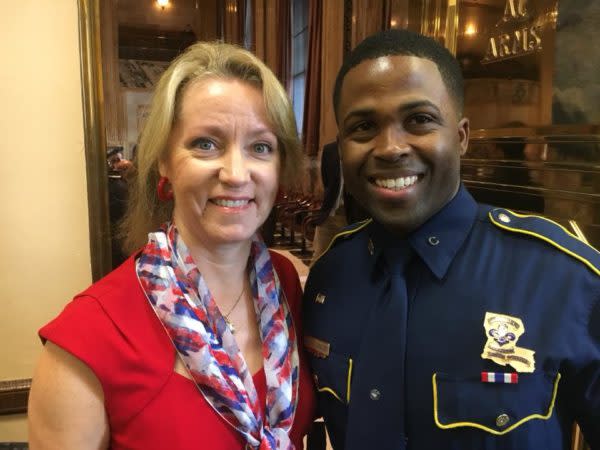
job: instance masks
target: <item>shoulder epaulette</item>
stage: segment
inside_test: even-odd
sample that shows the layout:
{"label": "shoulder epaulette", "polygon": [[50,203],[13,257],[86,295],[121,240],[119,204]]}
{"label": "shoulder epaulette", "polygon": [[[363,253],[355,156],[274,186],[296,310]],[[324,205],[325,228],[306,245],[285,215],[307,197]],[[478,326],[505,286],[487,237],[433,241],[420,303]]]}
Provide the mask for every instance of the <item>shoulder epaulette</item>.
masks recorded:
{"label": "shoulder epaulette", "polygon": [[346,239],[358,232],[367,226],[372,222],[372,219],[367,219],[362,221],[351,224],[343,228],[340,232],[333,236],[333,237],[328,245],[321,255],[320,255],[312,262],[311,266],[313,265],[324,255],[339,242],[344,239]]}
{"label": "shoulder epaulette", "polygon": [[496,208],[489,211],[489,217],[493,224],[502,229],[512,232],[531,236],[546,242],[584,264],[595,273],[600,276],[600,252],[588,244],[559,224],[549,219],[539,216],[518,214],[512,211],[500,208]]}

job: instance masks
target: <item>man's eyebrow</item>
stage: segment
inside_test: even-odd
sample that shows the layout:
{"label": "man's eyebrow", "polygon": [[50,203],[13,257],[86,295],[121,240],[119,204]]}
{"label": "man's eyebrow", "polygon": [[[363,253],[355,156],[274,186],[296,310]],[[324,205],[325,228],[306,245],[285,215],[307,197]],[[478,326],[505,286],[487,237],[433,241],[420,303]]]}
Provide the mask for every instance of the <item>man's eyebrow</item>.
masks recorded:
{"label": "man's eyebrow", "polygon": [[346,124],[349,120],[354,118],[357,117],[361,118],[362,117],[367,117],[373,114],[374,114],[375,110],[372,108],[366,108],[362,109],[359,109],[351,111],[350,113],[345,116],[343,120],[343,124]]}
{"label": "man's eyebrow", "polygon": [[[433,109],[437,114],[441,115],[441,111],[439,107],[434,103],[428,100],[416,100],[400,105],[397,111],[400,112],[404,112],[419,108],[426,107]],[[376,114],[375,108],[364,108],[351,111],[350,113],[345,116],[342,123],[346,124],[350,119],[367,117]]]}
{"label": "man's eyebrow", "polygon": [[431,108],[435,110],[437,114],[441,114],[440,108],[434,103],[428,100],[417,100],[401,105],[398,109],[399,112],[402,112],[423,107],[427,107]]}

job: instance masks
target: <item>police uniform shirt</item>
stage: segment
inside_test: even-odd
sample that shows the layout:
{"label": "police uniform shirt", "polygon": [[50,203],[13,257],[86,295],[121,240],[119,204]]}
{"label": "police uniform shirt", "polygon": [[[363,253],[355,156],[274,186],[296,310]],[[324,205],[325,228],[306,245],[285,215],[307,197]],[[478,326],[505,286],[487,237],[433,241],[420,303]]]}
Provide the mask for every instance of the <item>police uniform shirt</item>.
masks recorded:
{"label": "police uniform shirt", "polygon": [[[305,341],[319,393],[319,406],[335,449],[408,449],[513,450],[570,448],[573,421],[577,419],[591,448],[600,448],[600,255],[557,224],[539,217],[517,215],[510,211],[477,204],[462,185],[454,199],[404,241],[395,238],[371,220],[353,225],[336,237],[329,249],[314,265],[307,280],[304,303]],[[396,253],[404,254],[403,283],[396,293],[390,264]]]}

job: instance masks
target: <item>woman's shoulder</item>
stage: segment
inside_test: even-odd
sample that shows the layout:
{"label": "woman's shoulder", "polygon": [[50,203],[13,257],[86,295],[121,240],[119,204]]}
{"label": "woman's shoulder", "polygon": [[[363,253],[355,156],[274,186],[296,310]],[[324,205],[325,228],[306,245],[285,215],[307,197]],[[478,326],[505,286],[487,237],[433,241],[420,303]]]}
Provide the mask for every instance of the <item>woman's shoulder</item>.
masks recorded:
{"label": "woman's shoulder", "polygon": [[269,251],[271,259],[273,266],[278,272],[283,271],[287,273],[292,273],[290,272],[296,273],[295,269],[292,262],[285,256],[277,251],[270,249]]}
{"label": "woman's shoulder", "polygon": [[298,273],[294,265],[285,255],[273,250],[269,250],[273,267],[277,274],[282,285],[286,291],[300,289],[300,282]]}
{"label": "woman's shoulder", "polygon": [[[106,396],[107,406],[113,414],[111,419],[124,418],[133,412],[131,407],[123,407],[121,399],[128,398],[132,405],[142,405],[172,372],[174,363],[174,352],[169,340],[139,284],[135,270],[135,261],[128,261],[75,297],[58,316],[40,329],[39,334],[42,340],[52,342],[86,364],[94,373],[101,383]],[[145,389],[132,389],[126,385],[133,382],[137,387],[145,385]]]}
{"label": "woman's shoulder", "polygon": [[102,302],[110,301],[128,291],[136,291],[139,287],[135,270],[136,260],[136,255],[132,255],[119,266],[75,296],[75,299],[84,296],[92,297]]}
{"label": "woman's shoulder", "polygon": [[[106,341],[113,333],[123,338],[123,344],[132,340],[144,340],[151,339],[152,331],[163,331],[138,281],[135,268],[135,260],[132,256],[116,269],[77,295],[68,303],[60,314],[40,330],[40,336],[47,339],[46,334],[63,335],[67,338],[76,338],[77,333],[82,337],[95,335],[96,339]],[[114,338],[110,343],[117,346],[120,341]],[[164,332],[158,334],[162,336]]]}

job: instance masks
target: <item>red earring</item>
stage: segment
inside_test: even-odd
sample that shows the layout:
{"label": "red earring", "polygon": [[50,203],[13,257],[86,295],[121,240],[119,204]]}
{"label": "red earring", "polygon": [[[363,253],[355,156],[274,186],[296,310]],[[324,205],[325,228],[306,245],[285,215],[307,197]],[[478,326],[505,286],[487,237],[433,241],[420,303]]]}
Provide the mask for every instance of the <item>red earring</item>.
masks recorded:
{"label": "red earring", "polygon": [[171,190],[165,190],[166,186],[169,182],[168,178],[166,177],[160,177],[160,178],[157,185],[157,193],[159,200],[164,201],[168,201],[173,199],[173,191]]}

